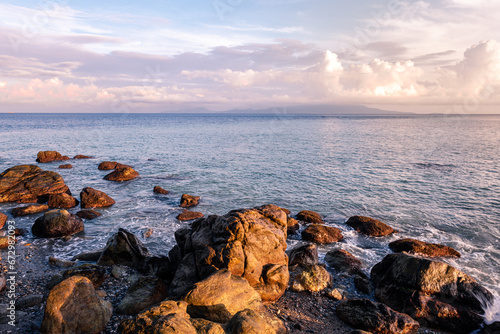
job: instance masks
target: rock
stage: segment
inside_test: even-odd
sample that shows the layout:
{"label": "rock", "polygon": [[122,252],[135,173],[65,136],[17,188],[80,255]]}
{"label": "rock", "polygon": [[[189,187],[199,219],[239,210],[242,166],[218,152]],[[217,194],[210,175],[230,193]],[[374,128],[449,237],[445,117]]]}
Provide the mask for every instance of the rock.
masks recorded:
{"label": "rock", "polygon": [[32,234],[39,237],[47,238],[60,237],[72,235],[84,231],[84,226],[83,221],[75,215],[69,213],[68,211],[56,209],[45,213],[45,214],[37,219],[32,227]]}
{"label": "rock", "polygon": [[343,240],[343,237],[341,233],[340,229],[328,226],[316,224],[310,224],[306,229],[302,231],[301,235],[303,240],[317,243],[322,244],[327,244]]}
{"label": "rock", "polygon": [[350,226],[358,232],[366,235],[375,237],[384,236],[398,232],[392,228],[384,223],[375,219],[369,217],[361,216],[354,216],[349,218],[346,224]]}
{"label": "rock", "polygon": [[72,158],[75,159],[93,159],[93,156],[81,155],[76,155]]}
{"label": "rock", "polygon": [[137,314],[147,308],[162,301],[167,297],[168,291],[167,287],[159,277],[149,276],[142,276],[131,285],[117,307],[116,312],[118,313],[132,315]]}
{"label": "rock", "polygon": [[361,271],[362,262],[353,255],[347,251],[340,249],[336,250],[328,251],[325,257],[325,262],[337,271],[344,272],[349,274],[353,274]]}
{"label": "rock", "polygon": [[17,238],[11,238],[8,236],[0,236],[0,249],[7,249],[10,244],[14,244],[17,243]]}
{"label": "rock", "polygon": [[90,280],[84,277],[74,276],[65,280],[56,286],[50,292],[46,304],[43,322],[41,329],[41,333],[98,333],[104,330],[112,314],[112,307],[111,303],[100,298],[96,292]]}
{"label": "rock", "polygon": [[[6,223],[8,218],[5,214],[0,212],[0,229],[1,229],[5,226],[5,222]],[[16,217],[15,215],[14,217]]]}
{"label": "rock", "polygon": [[299,246],[287,251],[289,258],[289,266],[299,265],[301,266],[314,265],[318,263],[318,256],[317,245],[309,243],[304,245]]}
{"label": "rock", "polygon": [[105,247],[101,254],[101,255],[97,262],[100,265],[110,266],[115,265],[125,265],[134,268],[138,268],[143,267],[146,257],[151,256],[147,249],[137,237],[133,234],[124,229],[120,228],[118,232],[113,235],[107,242]]}
{"label": "rock", "polygon": [[0,174],[0,203],[5,202],[12,202],[16,201],[25,203],[34,202],[51,194],[62,193],[70,193],[68,188],[63,179],[59,174],[51,171],[44,171],[38,167],[33,165],[20,165],[8,169]]}
{"label": "rock", "polygon": [[162,194],[166,195],[170,193],[170,192],[166,190],[159,186],[155,186],[153,190],[154,193],[158,194]]}
{"label": "rock", "polygon": [[388,254],[383,260],[372,268],[371,277],[375,285],[375,297],[395,310],[408,314],[426,326],[456,333],[468,333],[478,328],[482,324],[484,310],[493,300],[493,295],[468,275],[445,263],[416,257],[402,253]]}
{"label": "rock", "polygon": [[373,287],[371,283],[367,278],[360,275],[356,275],[354,278],[354,284],[357,290],[363,293],[367,294],[371,294],[373,291]]}
{"label": "rock", "polygon": [[41,163],[46,163],[54,161],[59,161],[68,160],[70,159],[66,156],[62,156],[59,152],[55,151],[40,151],[39,153],[38,151],[36,162]]}
{"label": "rock", "polygon": [[40,213],[45,212],[49,210],[49,206],[45,204],[36,204],[32,205],[26,206],[12,209],[12,213],[13,217],[18,217],[23,216]]}
{"label": "rock", "polygon": [[292,284],[291,289],[297,292],[305,291],[314,292],[318,292],[332,286],[333,280],[331,275],[323,266],[319,265],[310,265],[303,269],[295,278]]}
{"label": "rock", "polygon": [[141,313],[134,318],[123,321],[120,325],[119,331],[123,334],[152,333],[173,334],[181,333],[184,334],[197,334],[197,331],[190,321],[190,318],[186,311],[187,303],[181,301],[179,302],[168,300]]}
{"label": "rock", "polygon": [[153,232],[154,232],[153,229],[149,228],[143,232],[143,236],[144,238],[148,238],[152,236]]}
{"label": "rock", "polygon": [[191,318],[193,319],[190,319],[192,324],[196,330],[197,334],[226,334],[225,330],[224,329],[220,324],[203,319]]}
{"label": "rock", "polygon": [[67,209],[75,207],[79,204],[79,201],[75,198],[65,193],[62,193],[58,194],[53,194],[49,196],[48,205],[51,208],[60,208]]}
{"label": "rock", "polygon": [[101,162],[98,167],[99,170],[112,170],[117,168],[126,167],[132,167],[130,166],[113,161],[103,161],[105,162]]}
{"label": "rock", "polygon": [[201,212],[197,212],[191,211],[185,209],[175,218],[181,221],[187,221],[196,219],[201,218],[204,216]]}
{"label": "rock", "polygon": [[86,261],[97,262],[102,253],[103,249],[92,252],[89,252],[81,253],[75,256],[70,260],[72,261]]}
{"label": "rock", "polygon": [[40,305],[43,301],[45,296],[41,295],[29,295],[27,296],[18,298],[16,301],[16,309],[21,310],[35,306]]}
{"label": "rock", "polygon": [[336,288],[334,289],[327,289],[324,294],[329,298],[338,301],[346,299],[346,295],[347,295],[346,291]]}
{"label": "rock", "polygon": [[491,324],[487,325],[485,325],[481,333],[484,334],[500,334],[500,321],[496,321]]}
{"label": "rock", "polygon": [[299,222],[295,219],[290,217],[287,217],[287,233],[288,235],[295,234],[296,231],[299,230],[300,226]]}
{"label": "rock", "polygon": [[63,165],[59,165],[58,168],[61,169],[72,169],[73,167],[73,165],[71,164],[61,164]]}
{"label": "rock", "polygon": [[108,207],[116,203],[110,196],[105,193],[101,191],[94,189],[90,187],[87,187],[82,190],[80,194],[81,208],[93,208]]}
{"label": "rock", "polygon": [[80,276],[88,278],[92,283],[96,289],[100,287],[107,277],[106,271],[103,267],[93,264],[83,264],[64,271],[62,275],[63,279],[68,278],[72,276]]}
{"label": "rock", "polygon": [[60,268],[65,268],[72,267],[76,265],[76,262],[71,261],[67,261],[55,258],[56,257],[49,257],[49,264]]}
{"label": "rock", "polygon": [[387,306],[383,304],[371,301],[367,299],[352,299],[340,303],[337,307],[336,312],[338,317],[343,321],[355,328],[371,332],[383,334],[394,334],[417,333],[420,326],[419,323],[414,320],[406,314],[399,313],[391,309]]}
{"label": "rock", "polygon": [[83,219],[91,220],[97,218],[102,215],[102,214],[94,210],[81,210],[76,213],[76,217],[77,216]]}
{"label": "rock", "polygon": [[178,206],[185,208],[191,207],[195,206],[199,204],[200,196],[194,196],[186,194],[183,194],[181,197],[180,205]]}
{"label": "rock", "polygon": [[118,168],[117,168],[112,172],[104,177],[104,180],[113,181],[119,182],[132,180],[139,176],[140,174],[131,167],[120,167]]}
{"label": "rock", "polygon": [[195,284],[195,287],[188,292],[182,299],[184,301],[188,303],[187,311],[192,317],[196,318],[200,317],[212,321],[224,323],[228,322],[236,313],[245,309],[264,309],[260,295],[250,285],[247,280],[241,277],[232,275],[227,269],[223,269],[216,272],[207,278]]}
{"label": "rock", "polygon": [[247,309],[237,313],[227,325],[227,332],[231,334],[286,334],[287,330],[282,320],[266,311],[258,311]]}
{"label": "rock", "polygon": [[324,224],[324,222],[320,214],[317,213],[313,211],[307,210],[302,210],[296,215],[296,219],[304,222],[310,224]]}
{"label": "rock", "polygon": [[0,292],[3,292],[5,290],[7,283],[6,278],[4,273],[0,273]]}
{"label": "rock", "polygon": [[392,242],[389,245],[390,249],[396,252],[405,252],[410,254],[414,254],[427,256],[432,257],[460,257],[461,255],[459,252],[452,248],[444,245],[428,243],[413,239],[407,238],[408,239],[403,239]]}
{"label": "rock", "polygon": [[279,298],[284,292],[288,284],[289,275],[288,268],[288,258],[285,252],[287,246],[286,241],[287,218],[285,213],[278,207],[274,205],[266,205],[258,208],[234,210],[223,216],[213,215],[193,221],[190,229],[186,228],[176,231],[175,235],[177,246],[170,252],[169,256],[172,262],[176,266],[175,275],[170,290],[170,295],[179,296],[187,292],[193,284],[206,278],[219,269],[227,268],[233,275],[244,277],[259,293],[264,301],[273,301]]}

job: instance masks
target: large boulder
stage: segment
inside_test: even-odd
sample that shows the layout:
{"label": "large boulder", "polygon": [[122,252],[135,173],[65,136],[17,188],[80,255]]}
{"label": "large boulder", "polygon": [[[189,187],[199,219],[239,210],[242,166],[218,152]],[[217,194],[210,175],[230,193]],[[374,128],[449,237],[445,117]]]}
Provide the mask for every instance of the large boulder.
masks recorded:
{"label": "large boulder", "polygon": [[429,243],[413,239],[408,238],[406,239],[401,239],[390,243],[389,248],[395,252],[405,252],[411,254],[422,255],[430,257],[460,257],[461,255],[458,251],[448,246],[437,244]]}
{"label": "large boulder", "polygon": [[184,193],[181,197],[180,205],[178,206],[185,208],[191,207],[195,206],[199,204],[200,196],[196,196],[185,194]]}
{"label": "large boulder", "polygon": [[65,193],[61,193],[59,194],[53,194],[49,196],[48,203],[47,203],[50,208],[62,208],[67,209],[75,207],[79,204],[78,200],[72,196]]}
{"label": "large boulder", "polygon": [[40,151],[39,153],[38,151],[36,162],[41,163],[45,163],[54,161],[58,161],[69,160],[69,157],[66,156],[62,156],[59,152],[55,151]]}
{"label": "large boulder", "polygon": [[172,295],[181,295],[187,292],[193,284],[209,276],[217,270],[227,268],[233,275],[245,277],[253,288],[258,291],[264,301],[273,301],[279,298],[284,292],[287,286],[289,277],[288,266],[288,258],[286,254],[287,218],[285,212],[275,205],[266,205],[258,208],[234,210],[223,216],[214,215],[194,221],[191,227],[176,231],[175,236],[178,245],[170,252],[170,259],[177,267],[170,291]]}
{"label": "large boulder", "polygon": [[113,265],[125,265],[134,268],[141,268],[144,266],[146,258],[150,256],[150,253],[140,240],[135,235],[124,229],[120,228],[108,241],[97,262],[100,265],[110,266]]}
{"label": "large boulder", "polygon": [[478,328],[483,321],[482,315],[485,309],[493,300],[493,295],[468,275],[445,263],[416,257],[402,253],[388,255],[379,263],[372,268],[371,277],[375,285],[375,295],[377,299],[398,311],[408,314],[426,326],[456,333],[468,333]]}
{"label": "large boulder", "polygon": [[282,320],[266,311],[261,312],[249,309],[247,309],[237,313],[227,325],[227,334],[287,334],[287,329]]}
{"label": "large boulder", "polygon": [[375,237],[384,236],[398,232],[386,224],[378,220],[369,217],[361,216],[353,216],[348,219],[346,223],[348,225],[354,229],[358,232],[366,235]]}
{"label": "large boulder", "polygon": [[336,309],[337,316],[343,321],[355,328],[375,333],[386,334],[394,334],[417,333],[420,326],[419,323],[414,320],[409,316],[395,311],[383,304],[371,301],[367,299],[351,299],[343,302],[338,305]]}
{"label": "large boulder", "polygon": [[105,193],[101,191],[94,189],[90,187],[87,187],[82,190],[80,194],[81,208],[85,209],[86,208],[93,208],[108,207],[116,203],[110,196]]}
{"label": "large boulder", "polygon": [[302,210],[296,215],[296,219],[304,222],[310,224],[324,224],[324,222],[320,214],[316,212],[308,210]]}
{"label": "large boulder", "polygon": [[141,276],[130,286],[122,300],[120,302],[116,309],[117,313],[132,315],[137,314],[145,309],[162,301],[167,297],[168,290],[167,287],[162,280],[154,276]]}
{"label": "large boulder", "polygon": [[12,209],[12,213],[13,217],[18,217],[30,215],[45,212],[49,210],[49,206],[45,204],[32,204],[34,205],[29,205],[27,206],[14,208]]}
{"label": "large boulder", "polygon": [[63,179],[59,174],[51,171],[44,171],[38,167],[33,165],[20,165],[8,169],[0,174],[0,203],[5,202],[13,202],[15,201],[24,203],[35,202],[40,199],[47,199],[48,195],[60,193],[70,193],[68,188]]}
{"label": "large boulder", "polygon": [[64,210],[55,209],[47,212],[42,216],[37,219],[32,227],[32,232],[35,236],[47,238],[60,237],[72,235],[84,231],[84,225],[82,219]]}
{"label": "large boulder", "polygon": [[46,304],[43,322],[40,333],[98,333],[104,330],[112,314],[112,307],[111,303],[100,298],[90,280],[84,277],[78,276],[72,276],[56,286],[50,291]]}
{"label": "large boulder", "polygon": [[361,270],[362,264],[361,260],[360,260],[353,255],[347,251],[340,249],[336,250],[328,251],[325,257],[325,262],[332,267],[337,271],[344,272],[350,274],[359,273]]}
{"label": "large boulder", "polygon": [[329,287],[332,287],[333,281],[332,275],[322,266],[317,264],[307,266],[299,272],[292,283],[291,290],[298,292],[305,291],[314,292],[318,292],[323,290]]}
{"label": "large boulder", "polygon": [[127,166],[128,167],[121,167],[117,168],[112,172],[104,177],[104,180],[113,181],[119,182],[132,180],[139,176],[140,174],[131,167]]}
{"label": "large boulder", "polygon": [[232,275],[227,269],[223,269],[216,272],[207,278],[195,284],[195,287],[186,294],[182,299],[188,303],[187,312],[194,318],[202,318],[216,322],[225,323],[229,321],[236,313],[245,309],[253,309],[262,310],[264,309],[260,295],[250,285],[247,280],[239,276]]}
{"label": "large boulder", "polygon": [[324,225],[316,224],[310,224],[306,229],[302,231],[301,235],[303,240],[312,242],[320,244],[327,244],[343,240],[343,236],[340,229]]}

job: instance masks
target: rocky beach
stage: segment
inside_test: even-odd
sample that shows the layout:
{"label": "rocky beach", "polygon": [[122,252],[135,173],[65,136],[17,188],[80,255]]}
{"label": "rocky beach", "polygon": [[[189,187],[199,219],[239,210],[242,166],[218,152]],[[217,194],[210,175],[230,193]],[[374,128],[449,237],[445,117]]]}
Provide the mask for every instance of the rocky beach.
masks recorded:
{"label": "rocky beach", "polygon": [[[284,207],[265,203],[249,208],[235,208],[220,216],[194,211],[203,199],[203,194],[183,194],[175,198],[181,211],[177,217],[182,226],[170,234],[174,245],[153,254],[148,248],[148,237],[154,230],[138,235],[119,227],[113,230],[104,248],[96,248],[68,258],[60,258],[39,248],[33,241],[39,238],[51,238],[67,245],[85,236],[85,225],[110,213],[104,210],[118,203],[104,191],[88,186],[73,194],[60,173],[44,170],[44,166],[56,164],[69,172],[83,161],[95,161],[95,171],[106,171],[102,182],[133,183],[141,178],[141,167],[114,161],[97,161],[90,156],[78,155],[71,159],[55,151],[40,151],[34,164],[12,166],[0,174],[0,203],[20,203],[7,211],[0,206],[0,223],[4,235],[0,239],[3,274],[0,280],[0,331],[9,333],[334,333],[499,333],[499,323],[484,324],[484,313],[494,302],[494,295],[477,280],[448,263],[447,258],[459,262],[462,254],[451,246],[409,238],[397,238],[398,231],[376,217],[352,216],[345,221],[347,230],[386,245],[393,251],[372,267],[349,252],[342,230],[327,223],[322,215],[307,208],[295,213]],[[160,184],[147,190],[151,196],[174,196]],[[28,217],[33,222],[30,229],[14,228],[16,217]],[[324,253],[321,246],[339,244],[336,249]],[[85,249],[92,249],[92,239]],[[9,305],[15,305],[15,312],[11,312]]]}

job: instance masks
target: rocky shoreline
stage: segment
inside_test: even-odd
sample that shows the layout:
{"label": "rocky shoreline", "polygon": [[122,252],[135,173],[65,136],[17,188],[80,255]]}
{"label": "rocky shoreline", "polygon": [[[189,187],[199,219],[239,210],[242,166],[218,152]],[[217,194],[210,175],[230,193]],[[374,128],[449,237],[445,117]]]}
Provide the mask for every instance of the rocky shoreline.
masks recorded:
{"label": "rocky shoreline", "polygon": [[[175,232],[176,245],[161,256],[152,256],[139,237],[121,228],[108,241],[105,248],[70,259],[46,259],[44,254],[29,242],[30,238],[25,231],[17,231],[17,253],[16,328],[9,324],[8,268],[9,232],[5,230],[3,238],[2,263],[5,272],[0,279],[0,332],[47,333],[334,333],[468,333],[479,330],[485,333],[498,333],[498,323],[484,327],[482,313],[493,301],[493,295],[468,275],[441,261],[442,256],[460,258],[460,253],[450,247],[411,239],[400,239],[388,245],[394,253],[388,255],[368,272],[361,261],[345,250],[327,252],[323,263],[319,260],[317,245],[336,243],[343,240],[342,231],[324,223],[320,215],[308,209],[293,215],[289,210],[271,204],[250,208],[233,210],[222,216],[207,215],[189,210],[199,203],[201,197],[183,194],[178,206],[186,209],[176,219],[191,222]],[[14,166],[0,174],[0,202],[17,202],[26,204],[0,216],[0,224],[17,215],[33,215],[32,235],[43,238],[61,238],[67,242],[84,230],[85,221],[97,218],[101,214],[93,209],[112,205],[116,202],[104,192],[89,187],[82,189],[79,200],[73,197],[59,173],[44,171],[36,165]],[[386,224],[370,217],[353,216],[345,223],[354,230],[370,238],[381,238],[398,232]],[[103,179],[112,182],[131,182],[141,175],[131,166],[112,161],[99,163],[99,170],[113,170]],[[54,150],[38,153],[37,162],[42,163],[70,160]],[[287,248],[287,238],[301,229],[301,244],[291,249]],[[79,205],[83,209],[74,215],[65,210]],[[157,186],[151,194],[168,194],[167,190]],[[74,156],[74,164],[91,156]]]}

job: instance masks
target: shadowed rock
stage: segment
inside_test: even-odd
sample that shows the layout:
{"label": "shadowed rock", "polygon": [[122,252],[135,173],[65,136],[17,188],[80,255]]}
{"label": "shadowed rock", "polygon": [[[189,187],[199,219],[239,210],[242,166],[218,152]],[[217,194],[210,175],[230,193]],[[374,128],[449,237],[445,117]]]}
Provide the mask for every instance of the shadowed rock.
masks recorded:
{"label": "shadowed rock", "polygon": [[107,242],[105,247],[97,263],[101,265],[109,266],[114,265],[124,265],[135,268],[141,268],[144,264],[146,258],[150,256],[150,253],[140,240],[133,234],[124,229],[120,228],[118,232],[113,235]]}
{"label": "shadowed rock", "polygon": [[90,159],[94,158],[92,156],[82,155],[76,155],[72,158],[75,159]]}
{"label": "shadowed rock", "polygon": [[132,315],[137,314],[147,308],[160,302],[166,298],[168,290],[167,287],[162,280],[154,276],[141,276],[131,285],[117,307],[116,312],[118,313]]}
{"label": "shadowed rock", "polygon": [[378,220],[369,217],[361,216],[354,216],[349,218],[346,224],[350,226],[358,232],[366,235],[375,237],[384,236],[398,232],[392,228],[384,223]]}
{"label": "shadowed rock", "polygon": [[55,151],[40,151],[39,153],[38,151],[36,162],[41,163],[46,163],[54,161],[60,161],[69,160],[69,157],[65,156],[62,156],[59,152]]}
{"label": "shadowed rock", "polygon": [[330,251],[325,255],[325,262],[336,270],[342,272],[350,274],[356,273],[361,271],[362,262],[353,255],[347,251],[340,249],[336,250]]}
{"label": "shadowed rock", "polygon": [[328,226],[316,224],[310,224],[301,234],[303,240],[312,242],[320,244],[327,244],[343,240],[343,236],[341,233],[340,229]]}
{"label": "shadowed rock", "polygon": [[93,208],[108,207],[116,203],[110,196],[109,196],[103,192],[89,187],[87,187],[82,190],[80,194],[81,208]]}
{"label": "shadowed rock", "polygon": [[394,252],[405,252],[410,254],[414,254],[427,256],[432,257],[460,257],[461,255],[459,252],[452,248],[444,245],[428,243],[421,241],[407,238],[395,241],[390,243],[389,246]]}
{"label": "shadowed rock", "polygon": [[58,168],[61,169],[72,169],[73,167],[73,165],[71,164],[62,164],[64,165],[59,165]]}
{"label": "shadowed rock", "polygon": [[98,167],[99,170],[112,170],[117,168],[126,167],[130,167],[130,166],[116,162],[117,161],[103,161],[105,162],[101,162]]}
{"label": "shadowed rock", "polygon": [[162,194],[164,195],[169,194],[169,191],[166,190],[159,186],[155,186],[153,190],[154,193],[158,194]]}
{"label": "shadowed rock", "polygon": [[81,219],[65,210],[60,210],[56,209],[46,213],[37,219],[32,227],[32,232],[35,236],[47,238],[60,237],[72,235],[84,231],[84,225]]}
{"label": "shadowed rock", "polygon": [[324,224],[324,222],[320,214],[317,213],[313,211],[308,210],[305,210],[301,211],[296,215],[296,219],[304,222],[310,224]]}
{"label": "shadowed rock", "polygon": [[255,333],[270,334],[287,334],[287,329],[282,320],[266,311],[260,312],[253,310],[247,309],[237,313],[228,324],[227,329],[228,333],[243,334],[251,334]]}
{"label": "shadowed rock", "polygon": [[66,279],[73,276],[80,276],[88,278],[96,289],[100,287],[107,277],[106,271],[104,267],[93,264],[84,264],[65,270],[62,275],[63,279]]}
{"label": "shadowed rock", "polygon": [[102,215],[102,214],[94,210],[81,210],[76,213],[76,217],[77,216],[83,219],[91,220],[97,218]]}
{"label": "shadowed rock", "polygon": [[302,266],[313,265],[318,264],[318,255],[317,246],[314,244],[305,244],[307,245],[302,245],[294,248],[286,252],[289,256],[289,266],[299,265]]}

